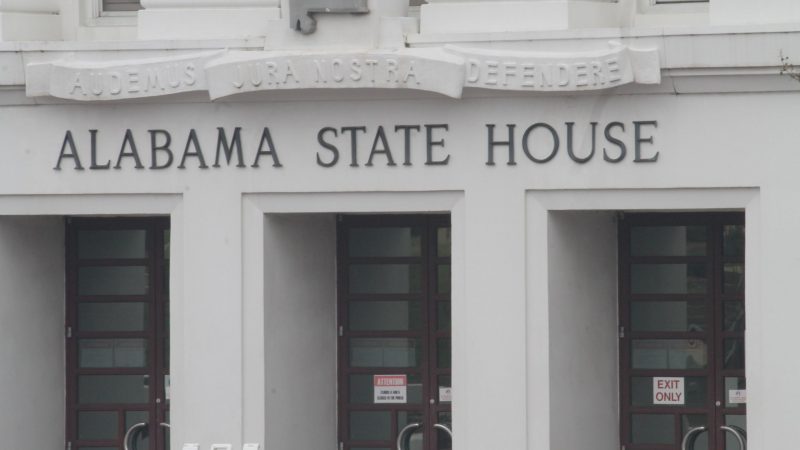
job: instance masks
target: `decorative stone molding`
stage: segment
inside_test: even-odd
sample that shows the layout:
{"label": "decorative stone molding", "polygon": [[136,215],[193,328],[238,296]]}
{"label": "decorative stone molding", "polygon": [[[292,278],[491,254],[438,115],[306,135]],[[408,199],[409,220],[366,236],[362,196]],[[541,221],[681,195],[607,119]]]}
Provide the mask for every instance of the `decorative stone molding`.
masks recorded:
{"label": "decorative stone molding", "polygon": [[209,92],[211,100],[239,93],[268,90],[358,88],[412,89],[435,92],[452,97],[460,97],[463,86],[463,59],[437,49],[406,49],[394,51],[375,50],[365,52],[285,53],[266,52],[262,53],[244,52],[228,55],[208,65]]}
{"label": "decorative stone molding", "polygon": [[549,53],[450,47],[382,49],[359,51],[216,51],[169,57],[105,62],[83,61],[73,58],[28,65],[26,69],[26,92],[29,97],[48,96],[77,101],[103,101],[153,97],[188,92],[207,91],[211,100],[257,91],[312,89],[407,89],[433,92],[459,99],[465,87],[484,89],[519,91],[591,91],[612,88],[630,83],[657,84],[661,82],[659,55],[657,49],[634,49],[612,42],[606,51]]}
{"label": "decorative stone molding", "polygon": [[465,86],[488,89],[531,91],[577,91],[606,89],[634,82],[645,84],[659,84],[661,79],[658,50],[635,50],[617,43],[611,43],[608,50],[574,53],[551,53],[473,49],[454,46],[444,46],[447,50],[465,58]]}
{"label": "decorative stone molding", "polygon": [[71,59],[41,64],[28,64],[26,90],[28,96],[36,96],[47,95],[59,98],[80,101],[103,101],[153,97],[188,92],[207,90],[205,66],[212,58],[221,55],[220,50],[194,55],[145,59],[129,61],[113,61],[105,63],[87,62]]}

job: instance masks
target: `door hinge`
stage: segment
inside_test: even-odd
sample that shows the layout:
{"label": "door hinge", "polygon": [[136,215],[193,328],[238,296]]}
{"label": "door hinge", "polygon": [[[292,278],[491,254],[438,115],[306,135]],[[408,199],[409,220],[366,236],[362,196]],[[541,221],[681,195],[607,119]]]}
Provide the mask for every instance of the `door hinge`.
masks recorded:
{"label": "door hinge", "polygon": [[624,338],[625,336],[625,330],[624,326],[620,326],[619,329],[618,335],[620,339]]}
{"label": "door hinge", "polygon": [[338,328],[338,336],[341,337],[343,336],[343,326],[340,325]]}
{"label": "door hinge", "polygon": [[343,450],[344,449],[344,445],[343,442],[339,442],[339,447],[338,445],[339,450]]}
{"label": "door hinge", "polygon": [[626,450],[626,446],[624,444],[622,445],[621,446],[621,450]]}
{"label": "door hinge", "polygon": [[72,442],[68,442],[70,441],[66,442],[66,447],[65,445],[66,450],[72,450]]}
{"label": "door hinge", "polygon": [[72,336],[72,328],[71,326],[67,326],[65,330],[65,334],[66,338],[71,338]]}

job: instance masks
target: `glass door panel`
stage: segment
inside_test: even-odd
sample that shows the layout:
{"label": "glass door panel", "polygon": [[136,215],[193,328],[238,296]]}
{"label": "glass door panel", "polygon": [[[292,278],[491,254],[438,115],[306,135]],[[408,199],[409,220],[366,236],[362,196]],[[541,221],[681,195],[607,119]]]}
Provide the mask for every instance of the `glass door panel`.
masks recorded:
{"label": "glass door panel", "polygon": [[679,450],[685,435],[690,434],[690,450],[714,450],[737,449],[735,436],[719,428],[737,420],[743,433],[746,404],[744,337],[744,235],[743,214],[721,214],[637,214],[627,216],[621,224],[620,245],[621,302],[620,306],[621,342],[621,399],[622,405],[621,440],[628,450]]}
{"label": "glass door panel", "polygon": [[395,450],[399,437],[404,450],[435,450],[452,448],[448,435],[444,439],[434,425],[447,418],[447,427],[451,428],[449,414],[452,394],[450,375],[450,230],[448,218],[440,216],[354,216],[341,218],[339,232],[339,321],[341,328],[339,344],[340,439],[345,450]]}
{"label": "glass door panel", "polygon": [[165,219],[69,219],[67,227],[67,328],[67,440],[74,448],[122,450],[127,433],[131,450],[167,450],[164,431],[157,425],[167,419],[168,404],[166,400],[168,357],[168,298],[165,290],[168,264],[166,257],[169,222]]}

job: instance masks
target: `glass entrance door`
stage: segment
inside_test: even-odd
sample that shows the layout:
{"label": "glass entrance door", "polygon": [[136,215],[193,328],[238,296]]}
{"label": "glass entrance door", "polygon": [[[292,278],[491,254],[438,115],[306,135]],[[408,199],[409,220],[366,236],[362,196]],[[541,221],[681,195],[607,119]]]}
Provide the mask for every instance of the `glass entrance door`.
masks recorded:
{"label": "glass entrance door", "polygon": [[72,218],[67,223],[67,381],[67,443],[74,450],[167,450],[169,446],[169,219],[84,219]]}
{"label": "glass entrance door", "polygon": [[744,219],[742,214],[647,214],[626,216],[620,227],[620,352],[621,368],[622,442],[627,450],[692,450],[739,450],[746,441],[746,396],[744,338],[745,323],[744,292]]}
{"label": "glass entrance door", "polygon": [[451,389],[450,286],[450,225],[448,216],[345,216],[340,219],[338,233],[339,406],[339,435],[344,450],[394,450],[399,445],[404,450],[446,450],[452,448]]}

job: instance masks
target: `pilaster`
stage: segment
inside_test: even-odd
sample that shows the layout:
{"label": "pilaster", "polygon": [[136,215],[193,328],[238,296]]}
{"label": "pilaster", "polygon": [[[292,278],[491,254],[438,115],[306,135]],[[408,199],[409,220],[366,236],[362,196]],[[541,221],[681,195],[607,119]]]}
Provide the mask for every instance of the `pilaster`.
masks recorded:
{"label": "pilaster", "polygon": [[184,193],[180,211],[172,216],[172,265],[176,268],[172,283],[181,295],[177,303],[171,305],[172,384],[171,415],[173,449],[181,449],[184,443],[199,443],[202,449],[210,449],[215,444],[231,444],[233,449],[242,449],[243,414],[242,375],[243,363],[241,249],[242,229],[241,194],[233,189],[220,189],[219,184],[207,183],[200,187],[193,186]]}
{"label": "pilaster", "polygon": [[[458,384],[453,383],[455,392],[459,392],[458,403],[454,403],[454,418],[458,431],[454,447],[467,450],[496,449],[527,449],[527,420],[526,389],[528,376],[526,361],[526,249],[525,242],[526,222],[524,190],[514,186],[493,182],[474,187],[466,192],[464,241],[465,273],[461,304],[453,306],[453,354],[462,356],[457,363],[454,358],[453,374],[458,376]],[[483,430],[504,430],[498,433],[487,433]]]}

